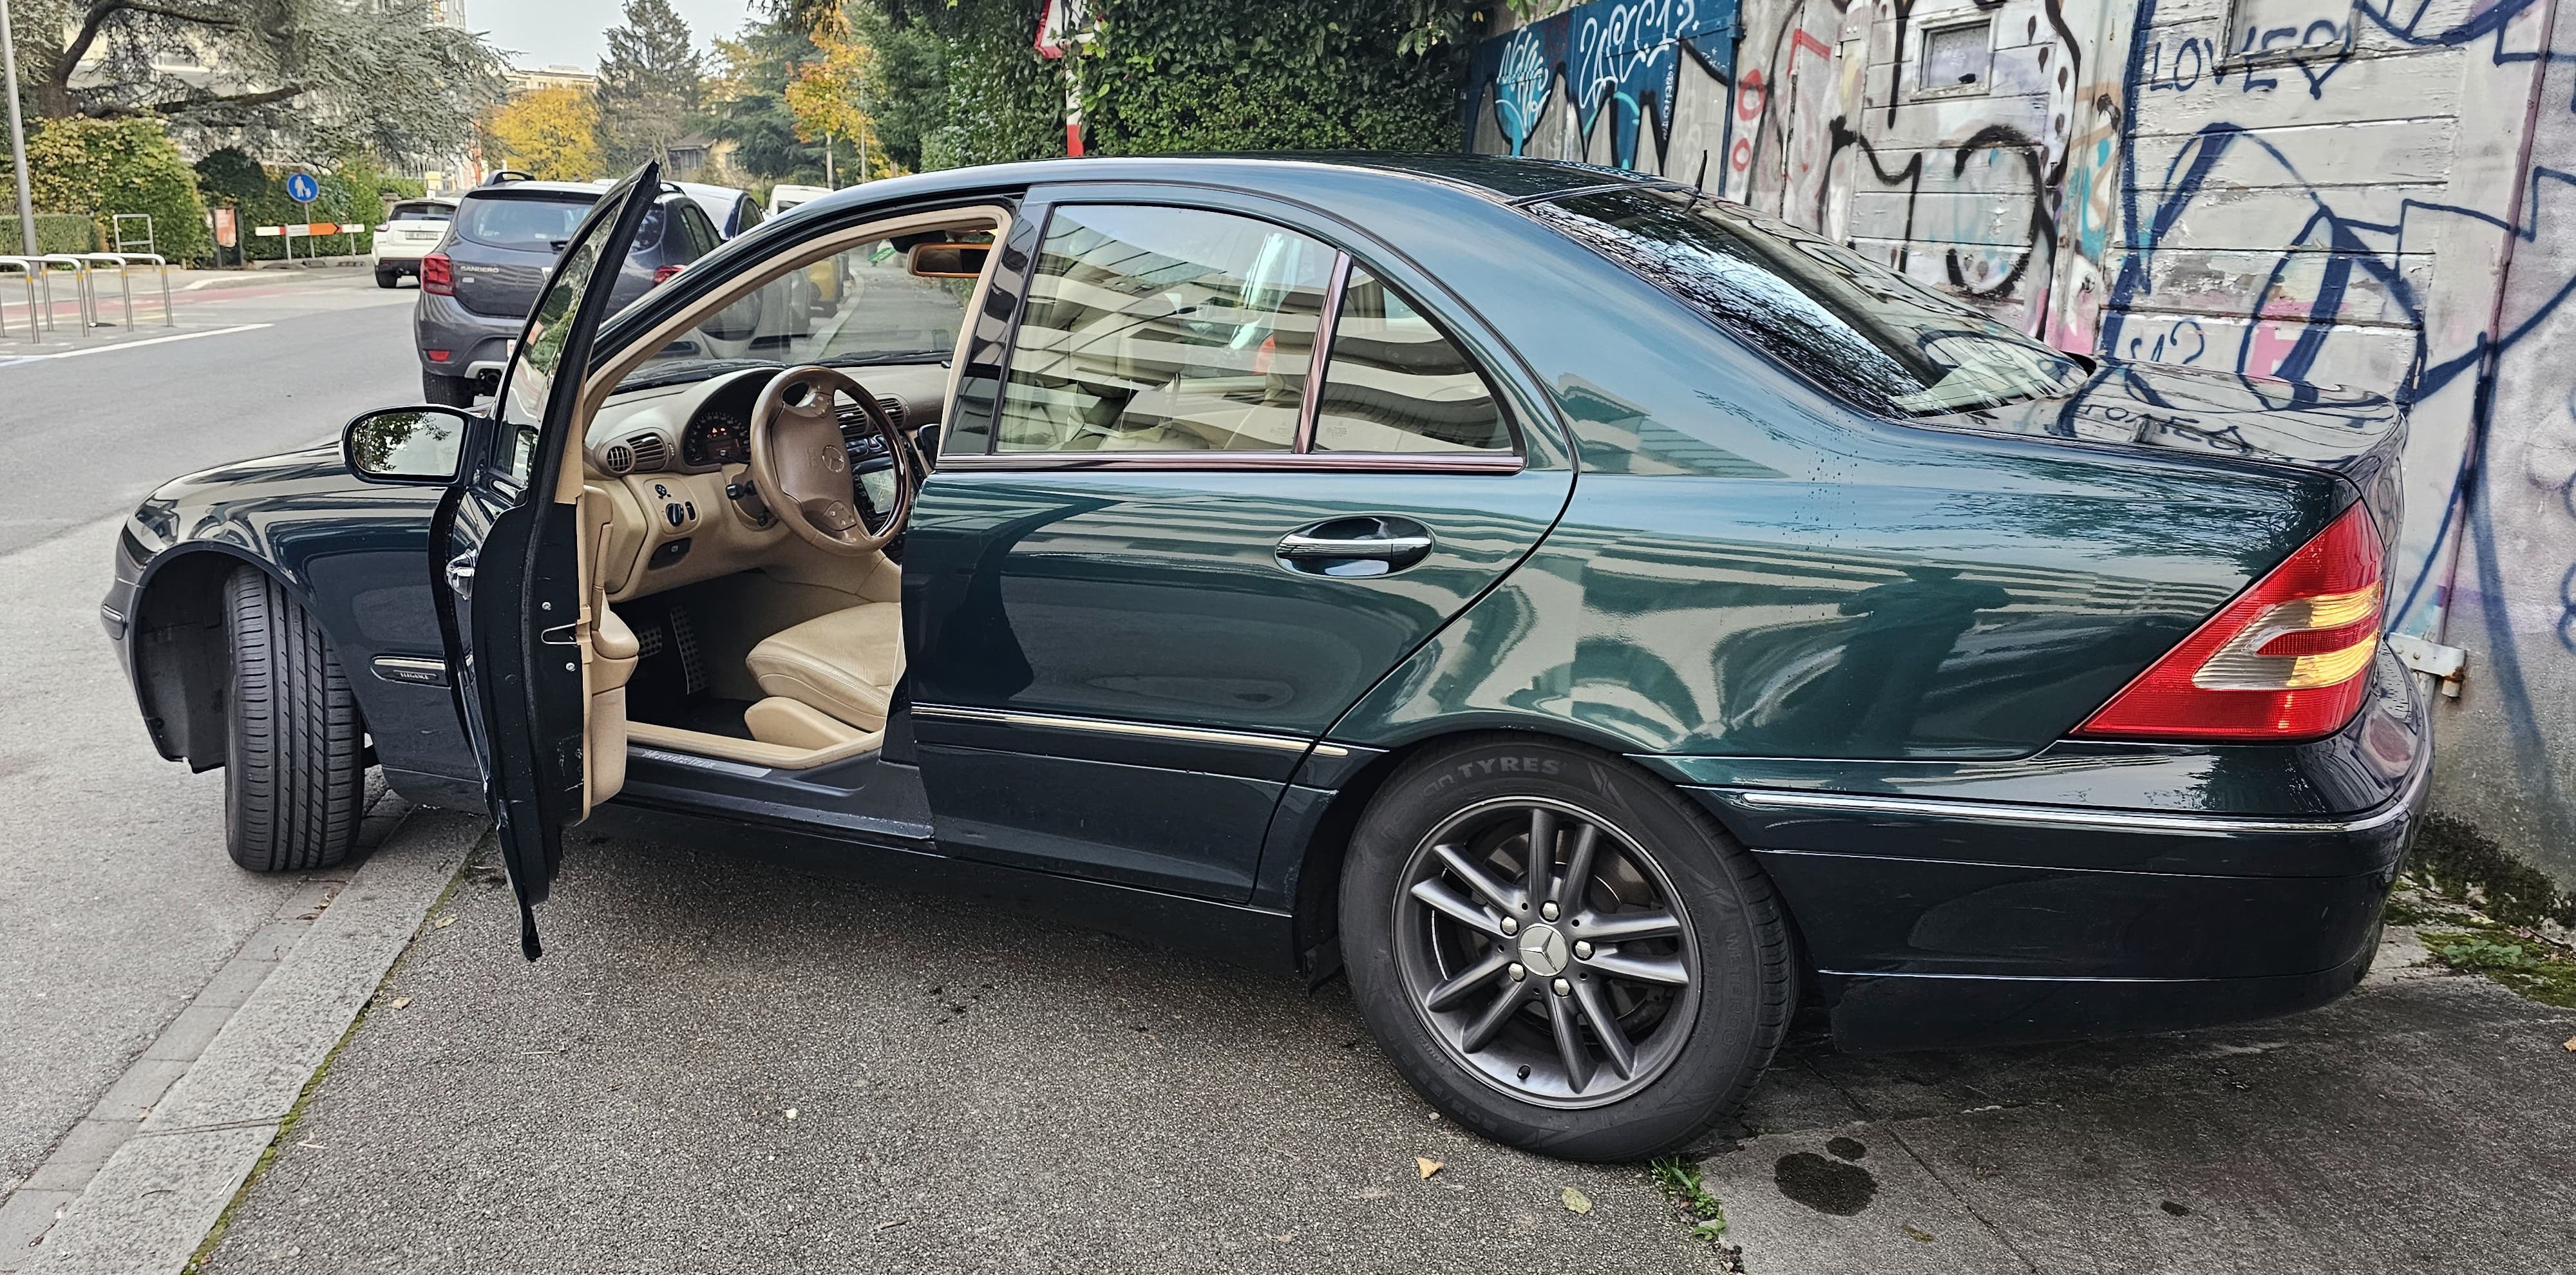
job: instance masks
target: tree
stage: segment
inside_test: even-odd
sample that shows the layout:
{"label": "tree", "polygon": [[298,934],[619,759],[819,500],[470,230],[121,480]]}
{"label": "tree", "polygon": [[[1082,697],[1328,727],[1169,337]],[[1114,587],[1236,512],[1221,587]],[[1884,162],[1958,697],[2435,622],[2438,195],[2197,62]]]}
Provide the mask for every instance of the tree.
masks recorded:
{"label": "tree", "polygon": [[450,154],[468,142],[474,114],[497,92],[503,59],[481,37],[430,21],[426,0],[16,0],[12,6],[24,100],[45,119],[158,117],[205,149],[229,143],[254,149],[328,155],[362,150],[405,165]]}
{"label": "tree", "polygon": [[668,161],[672,146],[681,139],[701,97],[704,64],[692,45],[690,30],[667,0],[625,0],[624,25],[607,31],[608,54],[599,65],[598,132],[600,150],[611,169],[630,168],[647,160]]}
{"label": "tree", "polygon": [[802,30],[778,19],[751,22],[744,28],[741,39],[715,41],[723,71],[708,87],[709,104],[702,125],[713,138],[734,143],[733,162],[753,177],[773,182],[811,183],[823,177],[822,149],[799,138],[797,122],[787,103],[785,91],[798,63],[820,56]]}
{"label": "tree", "polygon": [[552,180],[588,180],[606,171],[598,143],[600,112],[587,93],[569,86],[535,90],[518,96],[493,112],[487,126],[490,141],[486,151],[495,155],[497,166],[525,171],[538,178]]}
{"label": "tree", "polygon": [[862,85],[873,72],[876,59],[872,49],[853,38],[849,22],[836,11],[821,21],[810,37],[821,57],[800,66],[784,91],[788,107],[797,124],[797,135],[801,141],[824,141],[827,183],[836,179],[833,151],[837,138],[851,141],[864,157],[872,122],[861,107]]}

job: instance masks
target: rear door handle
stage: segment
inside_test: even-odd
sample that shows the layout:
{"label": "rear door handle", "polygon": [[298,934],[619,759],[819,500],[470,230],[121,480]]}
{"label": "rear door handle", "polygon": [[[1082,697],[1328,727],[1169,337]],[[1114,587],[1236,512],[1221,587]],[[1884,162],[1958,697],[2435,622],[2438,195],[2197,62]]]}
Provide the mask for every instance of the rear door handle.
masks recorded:
{"label": "rear door handle", "polygon": [[470,597],[475,572],[476,554],[468,553],[452,558],[445,566],[446,579],[455,593],[460,596]]}
{"label": "rear door handle", "polygon": [[1291,532],[1279,542],[1278,555],[1284,559],[1368,559],[1389,562],[1417,558],[1432,548],[1433,540],[1429,535],[1404,535],[1355,538],[1326,538]]}

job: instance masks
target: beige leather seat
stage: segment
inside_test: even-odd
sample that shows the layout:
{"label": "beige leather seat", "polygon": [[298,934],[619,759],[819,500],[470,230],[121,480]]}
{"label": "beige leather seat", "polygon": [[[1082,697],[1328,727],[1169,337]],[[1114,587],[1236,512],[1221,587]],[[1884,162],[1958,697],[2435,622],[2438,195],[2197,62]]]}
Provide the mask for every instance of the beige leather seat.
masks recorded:
{"label": "beige leather seat", "polygon": [[753,648],[745,662],[766,697],[746,710],[746,726],[759,742],[812,749],[837,747],[883,731],[893,689],[903,670],[901,607],[899,602],[872,602],[829,613],[773,634]]}

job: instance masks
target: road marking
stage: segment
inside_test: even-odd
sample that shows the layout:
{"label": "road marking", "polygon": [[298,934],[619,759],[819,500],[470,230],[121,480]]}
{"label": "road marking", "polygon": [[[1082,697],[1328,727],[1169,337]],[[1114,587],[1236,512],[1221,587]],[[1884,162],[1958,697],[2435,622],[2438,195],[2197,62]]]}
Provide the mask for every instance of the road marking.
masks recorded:
{"label": "road marking", "polygon": [[138,347],[155,345],[268,328],[275,325],[268,323],[253,323],[199,332],[180,334],[53,353],[24,355],[0,361],[0,366],[37,361],[56,360]]}

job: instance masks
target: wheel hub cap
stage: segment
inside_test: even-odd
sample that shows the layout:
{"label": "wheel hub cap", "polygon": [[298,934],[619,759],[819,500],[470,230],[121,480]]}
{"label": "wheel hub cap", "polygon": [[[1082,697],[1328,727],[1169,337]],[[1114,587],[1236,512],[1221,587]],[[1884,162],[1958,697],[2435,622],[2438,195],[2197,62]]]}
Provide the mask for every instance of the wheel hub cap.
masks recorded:
{"label": "wheel hub cap", "polygon": [[1553,925],[1535,924],[1522,931],[1516,941],[1521,962],[1533,973],[1543,977],[1556,975],[1566,968],[1570,955],[1567,941]]}

